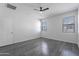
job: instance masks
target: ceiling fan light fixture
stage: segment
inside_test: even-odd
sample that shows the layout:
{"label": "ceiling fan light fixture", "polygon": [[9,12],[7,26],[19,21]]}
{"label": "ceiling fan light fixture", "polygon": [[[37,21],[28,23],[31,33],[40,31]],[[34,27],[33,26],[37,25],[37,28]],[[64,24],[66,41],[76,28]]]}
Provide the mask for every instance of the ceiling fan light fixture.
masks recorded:
{"label": "ceiling fan light fixture", "polygon": [[40,15],[41,14],[44,12],[40,11]]}

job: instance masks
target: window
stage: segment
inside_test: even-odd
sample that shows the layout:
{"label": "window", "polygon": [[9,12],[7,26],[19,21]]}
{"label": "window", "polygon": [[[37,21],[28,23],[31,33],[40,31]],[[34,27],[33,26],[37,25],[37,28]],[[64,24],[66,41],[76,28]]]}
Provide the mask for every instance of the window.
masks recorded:
{"label": "window", "polygon": [[47,24],[46,20],[41,20],[41,31],[47,31]]}
{"label": "window", "polygon": [[63,32],[75,32],[75,16],[67,16],[69,17],[64,17],[63,30]]}

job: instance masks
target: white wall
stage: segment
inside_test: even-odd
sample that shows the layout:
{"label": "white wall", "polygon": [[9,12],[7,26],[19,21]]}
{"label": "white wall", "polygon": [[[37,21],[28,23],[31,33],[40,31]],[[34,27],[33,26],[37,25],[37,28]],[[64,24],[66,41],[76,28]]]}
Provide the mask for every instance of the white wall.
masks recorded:
{"label": "white wall", "polygon": [[[48,38],[51,39],[63,41],[67,42],[76,43],[77,44],[78,39],[77,41],[78,38],[77,37],[77,13],[78,15],[77,10],[74,11],[72,11],[61,14],[53,16],[50,16],[46,19],[48,23],[48,30],[46,32],[42,32],[42,37]],[[75,24],[76,22],[75,26],[75,30],[76,32],[74,33],[64,33],[62,32],[62,28],[63,18],[68,16],[75,16]]]}
{"label": "white wall", "polygon": [[77,42],[79,48],[79,7],[78,9],[78,41]]}
{"label": "white wall", "polygon": [[40,24],[39,15],[36,14],[33,9],[32,9],[25,5],[19,5],[16,11],[15,10],[14,20],[13,22],[14,24],[13,28],[14,26],[13,30],[14,34],[13,32],[14,36],[13,38],[15,43],[17,42],[26,41],[26,40],[38,38],[40,34]]}
{"label": "white wall", "polygon": [[39,18],[37,14],[30,8],[24,5],[17,4],[13,4],[17,6],[17,8],[18,9],[14,10],[7,8],[5,4],[0,4],[0,46],[2,46],[15,43],[25,41],[32,39],[38,38],[40,34],[40,22],[38,18]]}

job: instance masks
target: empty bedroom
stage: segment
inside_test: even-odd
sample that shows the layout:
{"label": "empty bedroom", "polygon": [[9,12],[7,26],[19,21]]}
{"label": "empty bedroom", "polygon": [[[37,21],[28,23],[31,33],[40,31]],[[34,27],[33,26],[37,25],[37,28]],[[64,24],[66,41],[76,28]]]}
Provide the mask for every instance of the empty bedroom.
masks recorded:
{"label": "empty bedroom", "polygon": [[0,3],[0,56],[79,56],[79,3]]}

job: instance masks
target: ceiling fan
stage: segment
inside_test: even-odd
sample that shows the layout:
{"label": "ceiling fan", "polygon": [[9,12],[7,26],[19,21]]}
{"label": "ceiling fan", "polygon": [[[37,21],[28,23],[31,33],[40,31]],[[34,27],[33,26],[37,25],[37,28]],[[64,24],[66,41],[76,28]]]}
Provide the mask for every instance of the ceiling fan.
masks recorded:
{"label": "ceiling fan", "polygon": [[38,9],[33,9],[39,11],[44,11],[49,10],[49,8],[45,8],[41,7]]}

